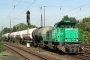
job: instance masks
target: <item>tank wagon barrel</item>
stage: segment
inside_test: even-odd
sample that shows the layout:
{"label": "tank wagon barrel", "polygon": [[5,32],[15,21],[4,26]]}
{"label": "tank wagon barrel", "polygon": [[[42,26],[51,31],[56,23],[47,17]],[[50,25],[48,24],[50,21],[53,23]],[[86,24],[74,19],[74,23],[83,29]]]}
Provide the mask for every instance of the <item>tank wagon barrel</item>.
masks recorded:
{"label": "tank wagon barrel", "polygon": [[38,44],[42,39],[43,41],[43,35],[47,33],[46,32],[49,30],[52,30],[54,28],[51,26],[47,26],[45,27],[41,27],[36,29],[32,32],[33,42],[38,45]]}
{"label": "tank wagon barrel", "polygon": [[4,40],[8,40],[9,39],[8,35],[10,34],[8,33],[5,34],[4,35],[3,33],[2,38],[4,38]]}
{"label": "tank wagon barrel", "polygon": [[18,31],[16,34],[16,38],[21,39],[22,39],[22,32],[24,31]]}
{"label": "tank wagon barrel", "polygon": [[22,41],[24,40],[28,40],[26,39],[31,40],[32,40],[32,34],[33,30],[37,29],[35,28],[31,28],[31,29],[19,31],[10,33],[3,34],[2,37],[3,38],[5,39],[3,40],[13,40],[13,42],[16,38]]}
{"label": "tank wagon barrel", "polygon": [[31,40],[32,40],[32,34],[33,30],[37,29],[36,28],[32,28],[32,29],[25,30],[22,32],[22,36],[24,40],[28,40],[26,39]]}
{"label": "tank wagon barrel", "polygon": [[14,32],[10,34],[10,38],[15,39],[13,38],[17,38],[16,37],[17,32]]}

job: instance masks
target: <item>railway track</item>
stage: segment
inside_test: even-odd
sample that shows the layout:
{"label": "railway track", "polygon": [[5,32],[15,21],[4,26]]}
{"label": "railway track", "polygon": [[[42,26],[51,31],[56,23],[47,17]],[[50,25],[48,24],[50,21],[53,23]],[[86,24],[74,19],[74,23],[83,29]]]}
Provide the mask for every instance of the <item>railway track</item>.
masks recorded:
{"label": "railway track", "polygon": [[[66,54],[62,56],[65,56],[67,58],[71,58],[69,57],[74,58],[75,58],[79,60],[90,60],[90,46],[89,45],[85,45],[85,49],[83,53],[81,54],[75,54],[71,55],[73,54],[70,55]],[[53,58],[49,56],[49,57],[42,55],[38,55],[36,51],[35,54],[33,51],[29,51],[29,49],[23,48],[19,46],[12,45],[14,48],[14,46],[21,50],[22,50],[26,51],[30,54],[37,55],[41,57],[39,60],[54,60],[58,60],[56,59],[53,57]],[[53,54],[57,56],[60,56],[61,58],[60,54],[57,54],[56,52],[56,54],[53,52],[50,53]],[[30,57],[31,55],[28,56]],[[5,44],[7,44],[6,42]],[[33,60],[35,60],[34,58]],[[87,46],[88,46],[88,47],[87,48]],[[44,58],[45,58],[46,59],[44,59]],[[31,58],[31,60],[32,60],[32,59]],[[38,60],[38,59],[37,58],[37,60]]]}
{"label": "railway track", "polygon": [[57,59],[50,57],[44,55],[38,54],[35,52],[31,52],[22,48],[11,44],[5,43],[4,46],[9,48],[19,54],[24,57],[28,60],[57,60]]}
{"label": "railway track", "polygon": [[84,49],[83,53],[75,55],[72,56],[82,60],[90,60],[90,45],[88,44],[89,45],[85,45],[85,51]]}

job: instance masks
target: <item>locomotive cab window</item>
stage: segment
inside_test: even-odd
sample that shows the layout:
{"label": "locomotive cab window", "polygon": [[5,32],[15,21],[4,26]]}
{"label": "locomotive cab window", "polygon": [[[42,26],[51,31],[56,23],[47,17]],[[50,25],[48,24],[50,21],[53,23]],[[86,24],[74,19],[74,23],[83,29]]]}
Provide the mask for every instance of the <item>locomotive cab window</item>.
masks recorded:
{"label": "locomotive cab window", "polygon": [[75,22],[71,22],[70,20],[65,20],[60,22],[59,22],[54,25],[54,28],[59,28],[57,27],[64,28],[75,28]]}

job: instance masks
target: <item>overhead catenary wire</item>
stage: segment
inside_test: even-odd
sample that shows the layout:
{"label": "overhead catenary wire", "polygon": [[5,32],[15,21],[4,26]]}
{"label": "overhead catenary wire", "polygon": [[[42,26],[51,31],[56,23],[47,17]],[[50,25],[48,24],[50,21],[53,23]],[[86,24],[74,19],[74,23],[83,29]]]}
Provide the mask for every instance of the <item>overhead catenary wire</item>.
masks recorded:
{"label": "overhead catenary wire", "polygon": [[[28,6],[27,10],[29,8]],[[65,13],[63,12],[62,12],[63,14]],[[79,7],[81,7],[80,5]],[[16,1],[17,0],[15,0],[15,1]],[[63,7],[63,6],[62,5],[62,7]],[[62,8],[61,7],[61,9],[62,9]],[[82,9],[81,8],[81,10],[82,10]],[[72,9],[72,11],[73,11],[73,10]],[[69,12],[70,12],[70,11],[69,10]],[[19,17],[19,16],[18,15],[18,17]],[[18,18],[17,17],[17,19],[18,19]],[[13,21],[12,20],[12,22],[13,22]]]}
{"label": "overhead catenary wire", "polygon": [[9,15],[10,17],[10,15],[14,10],[20,3],[22,0],[20,0],[15,6],[15,0],[14,1],[14,5],[12,10]]}
{"label": "overhead catenary wire", "polygon": [[90,4],[90,3],[86,3],[88,4],[84,4],[80,6],[67,11],[56,15],[46,18],[49,19],[56,16],[69,12],[70,12],[76,9],[80,8],[89,4]]}
{"label": "overhead catenary wire", "polygon": [[20,0],[16,6],[18,6],[22,1],[23,0]]}
{"label": "overhead catenary wire", "polygon": [[[65,0],[61,2],[56,5],[61,4],[67,2],[69,0]],[[56,7],[58,6],[52,5],[46,5],[49,6]]]}
{"label": "overhead catenary wire", "polygon": [[[22,0],[20,0],[17,4],[16,6],[15,4],[15,0],[14,0],[14,4],[13,8],[6,18],[6,20],[15,9],[15,7],[17,7],[20,3]],[[14,20],[15,18],[15,12],[14,14]],[[1,23],[2,23],[2,22],[1,21]],[[8,24],[9,24],[9,23],[8,22]],[[5,23],[5,25],[6,25],[6,24]]]}
{"label": "overhead catenary wire", "polygon": [[[54,5],[46,5],[49,7],[57,7]],[[69,0],[64,0],[63,2],[59,3],[60,4],[67,2]],[[60,11],[62,8],[62,6],[60,6]],[[54,13],[50,15],[56,14]],[[57,5],[58,5],[58,4],[57,4]]]}
{"label": "overhead catenary wire", "polygon": [[[8,15],[6,19],[7,19],[14,10],[15,6],[14,8],[15,4],[15,0],[14,0],[14,4],[13,8],[9,14]],[[1,23],[2,23],[2,22],[1,21]],[[5,25],[6,25],[6,24],[5,23]]]}
{"label": "overhead catenary wire", "polygon": [[[33,4],[35,4],[33,3],[37,0],[34,0],[24,11],[20,14],[19,15],[16,19],[18,19],[19,16],[25,11]],[[14,19],[12,22],[15,21]],[[21,2],[20,0],[19,4]],[[19,20],[20,20],[20,19],[19,18]]]}
{"label": "overhead catenary wire", "polygon": [[[34,3],[36,0],[34,0],[35,1],[30,4],[17,18],[14,18],[14,19],[18,19],[19,16],[27,9],[28,9],[31,5],[34,4]],[[21,1],[19,1],[19,3],[15,6],[15,4],[14,5],[13,11],[15,7],[18,6]],[[12,20],[11,22],[15,21],[15,20]],[[3,25],[6,26],[7,24]],[[8,23],[8,24],[10,24]]]}
{"label": "overhead catenary wire", "polygon": [[33,3],[37,0],[34,0],[25,10],[18,15],[17,18],[20,16],[21,16],[22,13],[24,13],[24,11],[25,11],[33,4],[35,4]]}
{"label": "overhead catenary wire", "polygon": [[79,15],[81,16],[76,16],[76,18],[82,17],[88,15],[90,15],[90,12],[89,14]]}

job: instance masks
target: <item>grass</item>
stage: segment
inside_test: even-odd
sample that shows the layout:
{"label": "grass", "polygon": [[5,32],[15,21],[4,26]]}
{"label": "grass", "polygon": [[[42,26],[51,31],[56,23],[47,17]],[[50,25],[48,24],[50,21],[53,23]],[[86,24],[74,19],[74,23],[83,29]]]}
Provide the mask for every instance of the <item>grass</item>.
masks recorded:
{"label": "grass", "polygon": [[15,42],[18,46],[20,44],[18,39],[16,39]]}
{"label": "grass", "polygon": [[3,56],[7,56],[11,54],[9,53],[8,53],[4,51],[5,52],[0,52],[0,59],[1,60],[3,59],[1,57]]}
{"label": "grass", "polygon": [[0,57],[3,56],[7,56],[11,54],[9,53],[8,53],[5,51],[0,53]]}

